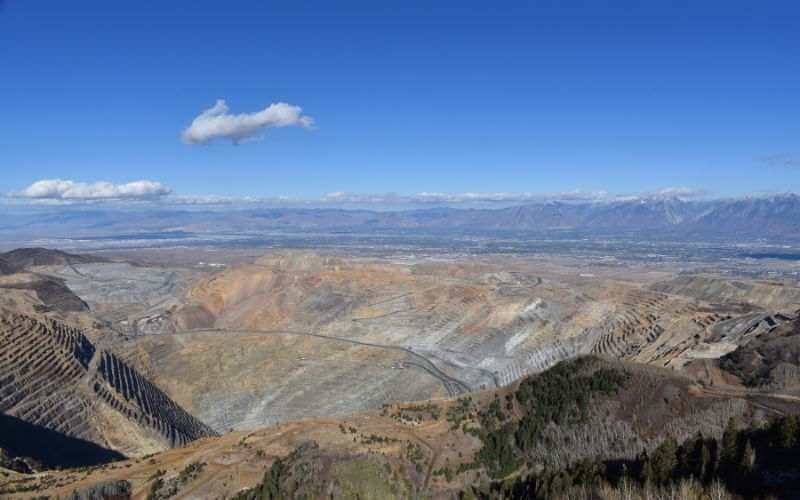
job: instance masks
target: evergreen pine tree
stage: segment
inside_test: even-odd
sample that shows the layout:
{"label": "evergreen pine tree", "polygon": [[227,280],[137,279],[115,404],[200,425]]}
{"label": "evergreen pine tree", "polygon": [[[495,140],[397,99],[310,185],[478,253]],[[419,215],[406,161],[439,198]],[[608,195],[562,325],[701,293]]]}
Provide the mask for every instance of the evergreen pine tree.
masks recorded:
{"label": "evergreen pine tree", "polygon": [[796,444],[798,431],[797,421],[795,417],[790,415],[782,417],[776,420],[772,426],[773,442],[774,445],[785,449],[791,448]]}

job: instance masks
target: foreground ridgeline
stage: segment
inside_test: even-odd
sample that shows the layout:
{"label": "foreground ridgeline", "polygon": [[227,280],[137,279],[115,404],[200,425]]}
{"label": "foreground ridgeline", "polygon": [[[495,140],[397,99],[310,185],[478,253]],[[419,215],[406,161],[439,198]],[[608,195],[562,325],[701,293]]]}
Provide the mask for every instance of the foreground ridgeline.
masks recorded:
{"label": "foreground ridgeline", "polygon": [[[673,371],[591,357],[560,363],[542,374],[527,377],[508,387],[444,400],[387,405],[379,412],[368,412],[340,418],[309,419],[249,432],[235,432],[189,444],[184,448],[79,471],[52,472],[37,481],[13,479],[6,483],[6,491],[24,491],[33,494],[65,494],[108,482],[127,481],[133,494],[158,498],[182,497],[289,498],[404,498],[424,496],[447,498],[667,498],[671,494],[683,498],[732,498],[730,494],[749,495],[756,489],[782,494],[794,487],[791,471],[798,444],[797,418],[773,416],[765,410],[771,401],[721,395]],[[782,411],[798,411],[800,402],[780,400]]]}

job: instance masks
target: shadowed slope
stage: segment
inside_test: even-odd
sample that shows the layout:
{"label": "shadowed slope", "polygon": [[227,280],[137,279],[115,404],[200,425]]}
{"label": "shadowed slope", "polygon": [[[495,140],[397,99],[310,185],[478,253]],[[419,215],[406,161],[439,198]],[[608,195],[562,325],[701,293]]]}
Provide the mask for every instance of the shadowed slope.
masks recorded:
{"label": "shadowed slope", "polygon": [[[108,260],[104,258],[90,255],[79,255],[51,249],[43,248],[21,248],[0,254],[0,258],[12,272],[21,272],[31,267],[42,266],[80,264],[86,263],[107,262]],[[0,264],[0,269],[2,269],[3,264]]]}
{"label": "shadowed slope", "polygon": [[14,457],[23,457],[30,458],[40,463],[45,469],[82,467],[100,464],[118,460],[125,458],[121,453],[103,447],[89,441],[68,436],[42,426],[29,423],[15,417],[0,412],[0,447]]}

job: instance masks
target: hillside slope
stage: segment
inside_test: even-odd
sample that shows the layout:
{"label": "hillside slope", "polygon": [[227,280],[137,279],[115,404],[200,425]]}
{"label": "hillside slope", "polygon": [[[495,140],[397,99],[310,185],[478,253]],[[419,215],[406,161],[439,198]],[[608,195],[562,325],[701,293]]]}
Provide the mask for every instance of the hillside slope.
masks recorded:
{"label": "hillside slope", "polygon": [[[26,484],[28,496],[63,494],[104,480],[129,480],[138,499],[150,492],[158,497],[170,493],[179,498],[232,496],[243,488],[268,483],[279,499],[305,494],[311,497],[398,497],[428,495],[440,498],[457,498],[465,488],[503,477],[516,477],[529,472],[563,467],[583,459],[632,460],[645,450],[653,450],[669,435],[681,440],[699,433],[720,439],[731,416],[744,425],[764,420],[785,410],[773,409],[769,398],[753,403],[747,395],[722,397],[671,371],[593,358],[580,358],[502,389],[477,393],[468,397],[384,406],[380,412],[367,412],[340,418],[308,419],[250,432],[236,432],[191,443],[185,447],[160,453],[147,460],[131,460],[91,471],[86,475],[70,471],[49,473],[30,484],[6,479],[5,492]],[[791,411],[800,409],[794,402]]]}
{"label": "hillside slope", "polygon": [[84,255],[72,254],[58,250],[43,248],[19,248],[14,250],[0,254],[0,270],[4,267],[9,270],[4,274],[9,274],[12,272],[21,272],[32,267],[41,266],[48,266],[108,262],[105,258],[89,255]]}
{"label": "hillside slope", "polygon": [[776,326],[767,334],[757,336],[741,347],[720,359],[718,363],[723,370],[738,378],[747,386],[765,389],[791,391],[795,393],[800,393],[800,319],[796,318],[792,321]]}
{"label": "hillside slope", "polygon": [[0,275],[12,274],[14,271],[14,267],[1,256],[0,257]]}
{"label": "hillside slope", "polygon": [[38,274],[23,272],[0,276],[0,290],[2,294],[0,298],[0,305],[11,309],[24,310],[32,310],[36,312],[56,312],[60,313],[87,312],[89,308],[88,304],[67,287],[62,280]]}

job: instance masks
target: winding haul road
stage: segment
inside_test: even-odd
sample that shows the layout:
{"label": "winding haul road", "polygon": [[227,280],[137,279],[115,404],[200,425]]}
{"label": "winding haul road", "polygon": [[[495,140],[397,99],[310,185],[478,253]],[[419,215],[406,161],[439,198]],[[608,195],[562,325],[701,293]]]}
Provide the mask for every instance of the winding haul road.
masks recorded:
{"label": "winding haul road", "polygon": [[409,348],[393,345],[387,345],[361,341],[347,338],[298,331],[284,330],[250,330],[204,329],[195,329],[172,334],[179,335],[201,333],[215,333],[257,335],[290,335],[312,337],[325,340],[348,343],[353,345],[402,352],[409,356],[413,360],[405,363],[409,366],[414,366],[423,370],[440,381],[450,396],[456,396],[472,391],[471,387],[464,382],[445,373],[426,357]]}

